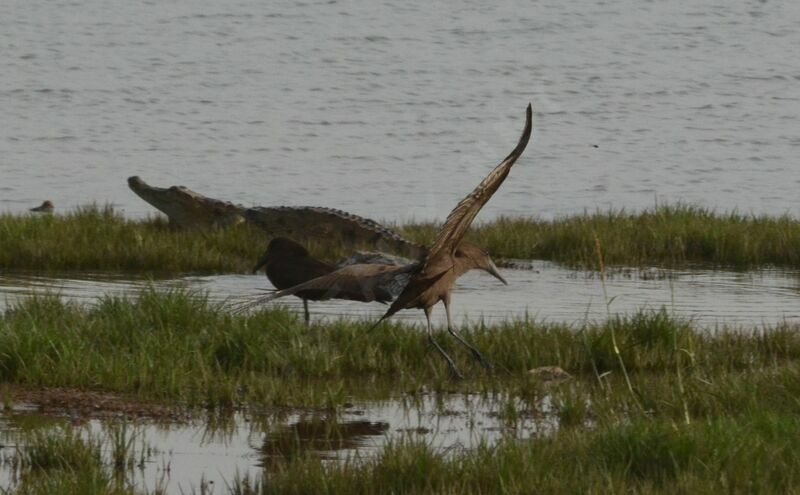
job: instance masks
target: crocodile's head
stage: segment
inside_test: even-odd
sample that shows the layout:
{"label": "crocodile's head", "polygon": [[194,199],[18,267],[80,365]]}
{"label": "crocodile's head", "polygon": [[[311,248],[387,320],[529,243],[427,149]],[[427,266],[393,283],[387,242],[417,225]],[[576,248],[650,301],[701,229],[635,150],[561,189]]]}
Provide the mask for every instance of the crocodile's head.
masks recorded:
{"label": "crocodile's head", "polygon": [[168,188],[161,188],[148,185],[138,176],[128,177],[128,184],[131,190],[143,199],[167,215],[171,223],[183,227],[219,227],[243,222],[243,208],[232,203],[205,197],[183,186],[172,186]]}

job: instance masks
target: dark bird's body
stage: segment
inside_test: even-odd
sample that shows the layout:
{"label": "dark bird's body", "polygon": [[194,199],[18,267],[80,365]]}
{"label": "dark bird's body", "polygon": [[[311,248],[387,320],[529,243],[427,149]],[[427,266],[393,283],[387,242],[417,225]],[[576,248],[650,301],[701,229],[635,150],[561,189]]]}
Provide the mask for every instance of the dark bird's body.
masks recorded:
{"label": "dark bird's body", "polygon": [[[254,273],[263,266],[267,277],[278,290],[287,289],[299,286],[311,280],[331,274],[338,270],[335,266],[316,259],[301,245],[289,239],[278,237],[270,242],[266,251],[253,270]],[[329,288],[320,288],[312,287],[296,291],[292,294],[302,299],[304,304],[305,322],[309,322],[308,300],[317,301],[333,298],[346,299],[367,302],[373,301],[388,302],[393,299],[392,295],[381,288],[376,288],[371,291],[365,291],[359,286],[354,286],[350,291],[346,286],[333,291]],[[385,265],[385,267],[392,267],[396,269],[396,265]],[[367,266],[380,267],[384,265],[365,265]]]}
{"label": "dark bird's body", "polygon": [[347,266],[259,299],[251,304],[257,304],[288,295],[300,295],[311,289],[325,291],[328,297],[347,298],[342,296],[361,294],[364,298],[355,300],[380,300],[377,296],[377,289],[391,283],[402,283],[402,290],[378,323],[403,309],[423,308],[426,316],[429,340],[446,360],[454,376],[462,377],[452,360],[433,338],[430,318],[433,307],[440,301],[445,307],[449,332],[460,342],[488,369],[489,365],[478,350],[464,340],[453,327],[450,311],[451,290],[456,280],[463,274],[472,269],[485,270],[505,283],[488,253],[472,243],[463,240],[465,233],[480,210],[505,180],[512,166],[521,155],[529,141],[532,127],[532,111],[529,104],[526,113],[526,125],[515,149],[481,181],[479,185],[452,210],[423,260],[403,266],[371,265],[360,264]]}

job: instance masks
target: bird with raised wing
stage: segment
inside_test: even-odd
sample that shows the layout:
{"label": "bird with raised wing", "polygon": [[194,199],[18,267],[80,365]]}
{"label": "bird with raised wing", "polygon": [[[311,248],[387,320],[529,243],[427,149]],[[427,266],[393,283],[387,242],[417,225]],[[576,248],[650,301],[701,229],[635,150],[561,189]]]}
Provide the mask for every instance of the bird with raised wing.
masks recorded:
{"label": "bird with raised wing", "polygon": [[508,156],[488,174],[472,192],[459,203],[449,215],[426,255],[421,261],[405,265],[373,265],[357,264],[347,266],[289,288],[280,290],[247,303],[246,308],[281,297],[300,294],[306,291],[322,291],[325,298],[349,298],[341,295],[359,295],[363,301],[378,300],[378,288],[388,286],[402,287],[397,297],[375,326],[402,309],[420,308],[425,312],[429,341],[446,360],[452,375],[462,377],[451,358],[434,339],[430,317],[434,306],[441,301],[445,306],[448,330],[458,341],[469,349],[475,358],[489,369],[489,363],[477,349],[466,341],[454,328],[450,312],[451,289],[458,278],[471,269],[483,269],[506,284],[488,253],[473,243],[463,240],[465,233],[480,210],[497,190],[507,176],[512,166],[522,154],[530,138],[532,127],[532,109],[528,104],[524,130],[516,146]]}
{"label": "bird with raised wing", "polygon": [[403,309],[419,308],[424,310],[427,321],[428,338],[431,343],[446,360],[453,375],[462,377],[451,358],[434,339],[430,317],[434,306],[441,301],[445,307],[448,331],[453,336],[470,350],[475,358],[488,368],[490,364],[476,348],[463,339],[453,326],[450,309],[451,290],[457,278],[466,271],[464,267],[472,264],[483,263],[488,265],[487,270],[496,272],[496,268],[486,252],[477,252],[460,253],[463,237],[477,214],[497,190],[508,175],[511,168],[524,151],[530,138],[532,127],[532,108],[529,104],[526,111],[526,123],[519,141],[511,153],[484,178],[472,192],[468,195],[451,211],[428,251],[426,259],[418,271],[414,273],[403,291],[375,325]]}

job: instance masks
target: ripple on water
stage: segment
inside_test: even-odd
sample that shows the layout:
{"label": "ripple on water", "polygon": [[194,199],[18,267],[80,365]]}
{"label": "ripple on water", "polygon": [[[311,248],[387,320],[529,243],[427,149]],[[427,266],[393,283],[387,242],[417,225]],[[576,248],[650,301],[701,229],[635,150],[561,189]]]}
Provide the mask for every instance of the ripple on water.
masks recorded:
{"label": "ripple on water", "polygon": [[[0,132],[5,161],[23,165],[15,171],[3,170],[4,207],[19,212],[43,194],[61,205],[116,201],[132,216],[141,217],[153,210],[126,189],[124,178],[135,173],[158,186],[181,182],[212,196],[245,204],[295,204],[297,177],[308,178],[303,194],[317,203],[392,221],[441,219],[493,163],[505,155],[517,136],[521,110],[529,100],[539,112],[534,143],[483,217],[516,212],[547,217],[608,205],[636,209],[652,206],[652,192],[631,193],[672,165],[670,177],[649,188],[663,198],[760,213],[799,212],[792,185],[800,178],[800,168],[775,169],[794,160],[797,141],[784,132],[797,126],[800,104],[793,82],[798,78],[784,57],[800,43],[800,33],[791,22],[800,6],[758,10],[758,24],[747,9],[730,4],[716,14],[692,13],[689,1],[644,5],[633,0],[595,5],[591,11],[554,1],[486,4],[478,11],[465,7],[432,8],[418,0],[383,6],[360,0],[345,9],[338,3],[284,5],[279,13],[263,13],[248,2],[233,2],[224,13],[198,12],[196,3],[178,0],[166,12],[131,2],[87,0],[97,14],[91,19],[69,16],[70,4],[31,0],[0,16],[0,38],[7,41],[4,54],[15,70],[0,71],[0,100],[5,116]],[[757,164],[758,175],[727,167],[712,177],[719,188],[692,180],[692,171],[707,162]],[[619,144],[627,160],[587,153],[574,143]],[[249,166],[257,162],[277,167],[266,181],[250,181]],[[627,188],[595,188],[598,173],[626,179]],[[453,164],[474,164],[468,182],[453,181]],[[220,146],[227,150],[223,166],[234,180],[218,181],[221,160],[211,158]],[[60,171],[68,173],[61,189],[48,173]],[[104,163],[104,173],[84,168],[85,163]],[[105,129],[110,115],[119,116],[113,129]],[[360,191],[358,195],[341,195],[344,186]],[[752,141],[745,155],[735,144]],[[434,193],[440,200],[418,209]],[[43,13],[66,22],[53,24]],[[551,161],[555,172],[542,174]],[[359,166],[350,156],[373,166]]]}
{"label": "ripple on water", "polygon": [[[660,268],[616,268],[608,274],[604,284],[597,272],[570,270],[551,262],[537,261],[516,261],[503,271],[510,285],[504,286],[486,273],[472,271],[460,278],[454,292],[452,310],[458,324],[499,323],[512,319],[530,319],[578,324],[586,320],[603,320],[610,314],[631,314],[643,309],[665,308],[676,316],[690,319],[697,325],[704,328],[773,325],[783,322],[800,322],[800,273],[796,270],[762,270],[746,272],[700,269],[669,270]],[[0,274],[0,309],[35,294],[58,293],[63,297],[89,303],[105,295],[134,295],[145,287],[194,289],[207,292],[212,301],[231,302],[258,295],[262,289],[272,287],[263,275],[233,275],[193,276],[156,280],[138,279],[123,275],[114,276],[86,274],[61,278],[31,274],[5,274]],[[385,305],[332,300],[309,303],[313,319],[329,319],[341,317],[376,319],[385,312]],[[425,321],[422,311],[406,310],[394,316],[400,320],[421,324]],[[290,296],[278,302],[301,314],[303,302]],[[439,326],[445,323],[443,307],[434,309],[434,319]],[[606,297],[613,302],[606,307]]]}

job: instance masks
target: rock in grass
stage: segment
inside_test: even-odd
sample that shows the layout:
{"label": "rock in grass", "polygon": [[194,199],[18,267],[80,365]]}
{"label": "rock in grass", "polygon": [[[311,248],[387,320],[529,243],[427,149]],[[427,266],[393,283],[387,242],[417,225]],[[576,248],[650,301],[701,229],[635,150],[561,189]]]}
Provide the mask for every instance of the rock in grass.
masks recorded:
{"label": "rock in grass", "polygon": [[572,378],[570,374],[558,366],[540,366],[532,369],[528,371],[528,374],[546,385],[550,385],[571,379]]}

